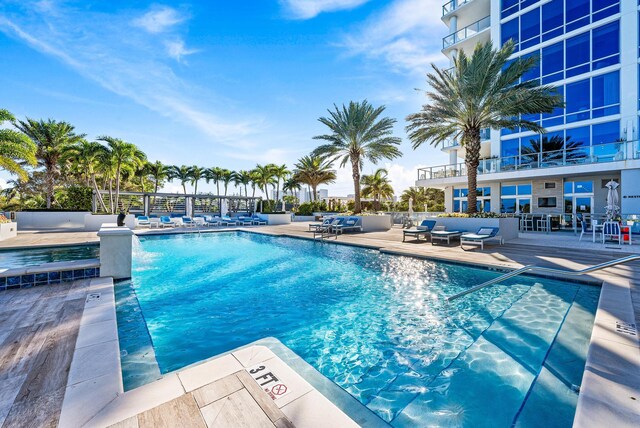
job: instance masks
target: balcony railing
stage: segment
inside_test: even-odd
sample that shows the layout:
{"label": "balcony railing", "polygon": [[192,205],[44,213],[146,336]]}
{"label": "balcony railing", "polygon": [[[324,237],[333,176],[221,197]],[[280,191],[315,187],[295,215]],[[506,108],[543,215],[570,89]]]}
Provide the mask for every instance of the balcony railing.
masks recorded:
{"label": "balcony railing", "polygon": [[467,26],[443,38],[443,49],[447,49],[446,48],[473,36],[482,31],[490,27],[490,16],[488,16]]}
{"label": "balcony railing", "polygon": [[442,15],[444,16],[452,12],[461,6],[473,0],[451,0],[443,5],[442,8]]}
{"label": "balcony railing", "polygon": [[[480,130],[480,137],[481,141],[485,141],[490,140],[490,128],[485,128]],[[443,143],[442,147],[443,149],[460,146],[460,145],[459,141],[455,140],[451,139],[453,140],[448,140]]]}
{"label": "balcony railing", "polygon": [[[481,160],[478,169],[478,175],[506,172],[557,167],[614,162],[635,159],[640,159],[640,145],[637,141],[618,142],[588,146],[538,153],[527,153],[516,156]],[[456,164],[436,166],[418,169],[418,180],[424,180],[466,176],[468,171],[464,162]]]}

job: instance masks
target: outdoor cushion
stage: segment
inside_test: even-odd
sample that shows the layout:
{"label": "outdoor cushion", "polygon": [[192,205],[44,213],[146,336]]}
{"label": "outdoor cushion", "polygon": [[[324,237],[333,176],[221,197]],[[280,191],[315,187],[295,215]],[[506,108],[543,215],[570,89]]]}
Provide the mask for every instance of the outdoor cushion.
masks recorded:
{"label": "outdoor cushion", "polygon": [[494,229],[490,228],[481,228],[477,233],[477,235],[490,235],[493,233]]}

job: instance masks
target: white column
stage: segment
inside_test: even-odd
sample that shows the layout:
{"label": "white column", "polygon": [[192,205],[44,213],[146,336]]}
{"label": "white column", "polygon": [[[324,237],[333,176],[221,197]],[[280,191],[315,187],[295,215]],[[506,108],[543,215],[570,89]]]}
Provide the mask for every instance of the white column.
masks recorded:
{"label": "white column", "polygon": [[132,230],[126,227],[110,227],[105,223],[97,234],[100,239],[100,273],[101,277],[112,277],[115,279],[123,279],[131,277],[132,267],[132,244],[133,234]]}
{"label": "white column", "polygon": [[[620,71],[621,133],[621,137],[626,137],[630,134],[638,138],[638,133],[632,131],[637,128],[638,118],[637,114],[638,108],[638,44],[637,40],[638,30],[638,17],[637,2],[632,1],[620,2],[621,12],[620,24],[621,42],[621,67]],[[625,129],[627,133],[622,135]]]}
{"label": "white column", "polygon": [[458,155],[457,157],[458,151],[456,150],[450,150],[449,153],[449,163],[450,165],[454,165],[458,163]]}

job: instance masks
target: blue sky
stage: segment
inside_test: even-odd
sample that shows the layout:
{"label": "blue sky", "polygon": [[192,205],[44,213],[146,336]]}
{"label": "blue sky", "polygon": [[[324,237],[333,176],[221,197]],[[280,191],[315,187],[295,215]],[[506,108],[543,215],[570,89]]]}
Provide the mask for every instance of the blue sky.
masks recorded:
{"label": "blue sky", "polygon": [[[319,143],[311,138],[325,131],[317,119],[333,105],[366,98],[375,105],[386,104],[388,115],[397,119],[396,135],[403,138],[403,158],[379,165],[388,167],[396,193],[413,184],[418,166],[447,163],[447,156],[438,149],[423,147],[414,152],[406,140],[403,117],[418,110],[426,98],[414,88],[425,88],[424,76],[431,62],[444,67],[447,63],[439,48],[447,28],[439,21],[441,2],[429,0],[266,0],[177,2],[61,0],[3,0],[0,6],[0,47],[2,62],[0,106],[20,117],[51,118],[70,122],[91,139],[103,134],[118,137],[141,146],[150,159],[172,164],[194,164],[247,170],[259,163],[284,163],[291,165]],[[342,169],[337,182],[329,187],[332,196],[353,193],[349,169]],[[376,166],[366,165],[364,173],[371,173]],[[177,190],[179,185],[168,185],[166,190]]]}

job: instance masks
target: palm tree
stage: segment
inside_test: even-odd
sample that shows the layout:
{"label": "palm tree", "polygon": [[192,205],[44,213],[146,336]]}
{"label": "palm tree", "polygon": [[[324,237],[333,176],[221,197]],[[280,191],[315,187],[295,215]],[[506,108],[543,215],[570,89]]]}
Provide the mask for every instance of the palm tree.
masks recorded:
{"label": "palm tree", "polygon": [[284,194],[290,193],[292,197],[293,195],[294,197],[294,192],[298,191],[301,189],[301,185],[299,181],[297,179],[295,175],[293,175],[284,181],[283,184],[282,189]]}
{"label": "palm tree", "polygon": [[191,184],[194,185],[194,194],[197,194],[198,183],[201,179],[205,177],[205,169],[194,165],[194,166],[189,167],[189,171],[190,179]]}
{"label": "palm tree", "polygon": [[233,171],[226,169],[221,169],[219,177],[219,180],[223,182],[224,186],[224,194],[225,198],[227,196],[228,186],[231,181],[233,181],[234,173]]}
{"label": "palm tree", "polygon": [[152,180],[154,184],[154,193],[157,193],[160,186],[163,181],[169,178],[170,169],[159,161],[155,161],[157,162],[147,164],[148,173]]}
{"label": "palm tree", "polygon": [[185,195],[187,194],[186,185],[191,179],[190,171],[190,167],[185,165],[178,166],[172,165],[174,166],[169,166],[169,176],[171,181],[178,179],[181,183]]}
{"label": "palm tree", "polygon": [[82,171],[85,177],[87,185],[91,184],[104,212],[108,211],[105,203],[97,183],[96,177],[101,167],[102,163],[108,155],[108,151],[106,147],[97,142],[90,142],[84,139],[64,148],[61,158],[63,162],[71,162],[77,170]]}
{"label": "palm tree", "polygon": [[275,187],[276,193],[275,200],[278,201],[280,200],[280,181],[282,180],[284,181],[291,172],[287,168],[286,164],[279,165],[281,166],[276,165],[272,165],[273,174],[276,179],[276,183]]}
{"label": "palm tree", "polygon": [[[249,172],[245,170],[239,170],[241,171],[234,172],[233,179],[235,185],[238,186],[242,185],[244,188],[245,192],[245,196],[248,197],[248,189],[247,187],[251,181],[251,177]],[[242,194],[241,190],[240,189],[240,194]]]}
{"label": "palm tree", "polygon": [[146,156],[136,145],[124,141],[120,139],[108,136],[101,136],[96,139],[107,143],[109,154],[115,166],[115,170],[116,190],[114,203],[111,207],[112,213],[115,213],[115,208],[119,206],[120,187],[121,181],[121,176],[123,169],[129,169],[134,171],[146,162]]}
{"label": "palm tree", "polygon": [[54,197],[54,192],[57,179],[60,174],[60,159],[62,155],[64,147],[76,143],[85,137],[85,134],[75,134],[74,130],[74,126],[66,122],[58,122],[50,119],[46,121],[42,120],[37,121],[26,117],[25,121],[18,120],[13,124],[28,137],[29,137],[36,147],[36,156],[39,165],[45,167],[46,208],[50,210]]}
{"label": "palm tree", "polygon": [[392,136],[393,126],[397,120],[386,117],[379,118],[385,110],[385,106],[375,108],[366,101],[360,102],[350,102],[348,107],[344,106],[340,109],[334,105],[334,111],[328,110],[330,117],[322,117],[318,120],[330,129],[331,134],[320,135],[313,138],[328,141],[328,143],[320,146],[314,150],[313,154],[320,155],[332,160],[337,160],[341,158],[340,166],[344,167],[350,160],[352,169],[352,176],[354,184],[355,198],[354,213],[361,213],[360,192],[360,174],[364,161],[368,160],[375,164],[382,159],[393,159],[402,155],[398,147],[402,139]]}
{"label": "palm tree", "polygon": [[458,139],[465,152],[468,186],[468,213],[476,213],[477,170],[480,158],[480,130],[484,128],[500,129],[520,127],[525,130],[544,133],[544,128],[533,122],[523,119],[523,115],[547,113],[564,106],[562,95],[556,93],[554,86],[540,85],[534,81],[519,83],[522,76],[537,64],[536,56],[518,58],[507,66],[508,60],[514,49],[514,42],[510,41],[495,51],[491,42],[477,45],[470,58],[461,51],[454,61],[453,71],[443,70],[432,64],[434,72],[427,75],[428,84],[434,89],[426,94],[431,103],[423,106],[421,111],[407,117],[407,130],[414,149],[426,142],[437,145],[451,139]]}
{"label": "palm tree", "polygon": [[258,185],[257,181],[258,181],[260,177],[260,173],[255,169],[252,169],[249,173],[250,180],[250,184],[252,188],[252,197],[255,198],[256,185],[257,186]]}
{"label": "palm tree", "polygon": [[408,203],[410,199],[412,199],[415,207],[418,208],[427,205],[436,211],[444,209],[444,193],[441,189],[417,187],[410,187],[403,192],[400,198],[401,202]]}
{"label": "palm tree", "polygon": [[332,161],[313,154],[302,157],[295,165],[294,176],[297,181],[301,183],[306,184],[311,187],[314,201],[317,201],[317,187],[322,184],[329,184],[335,182],[336,178],[336,172],[332,169]]}
{"label": "palm tree", "polygon": [[257,186],[264,192],[266,201],[269,201],[268,192],[268,186],[273,184],[275,181],[273,170],[270,165],[263,166],[258,164],[254,170],[254,180]]}
{"label": "palm tree", "polygon": [[362,195],[365,197],[373,198],[374,202],[374,210],[380,210],[380,200],[383,198],[391,198],[395,194],[388,178],[388,171],[383,168],[379,168],[371,175],[363,175],[361,181],[363,186],[362,191]]}
{"label": "palm tree", "polygon": [[220,178],[222,173],[222,169],[218,167],[213,167],[211,168],[207,168],[204,172],[204,177],[207,183],[211,181],[213,181],[216,185],[216,195],[220,195],[219,184]]}
{"label": "palm tree", "polygon": [[[36,152],[36,145],[24,134],[11,129],[0,129],[0,168],[18,176],[23,181],[28,179],[28,172],[22,167],[25,163],[30,166],[34,167],[37,165]],[[15,122],[15,118],[8,110],[0,109],[0,127],[5,122]]]}

